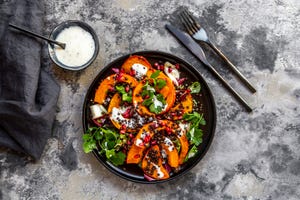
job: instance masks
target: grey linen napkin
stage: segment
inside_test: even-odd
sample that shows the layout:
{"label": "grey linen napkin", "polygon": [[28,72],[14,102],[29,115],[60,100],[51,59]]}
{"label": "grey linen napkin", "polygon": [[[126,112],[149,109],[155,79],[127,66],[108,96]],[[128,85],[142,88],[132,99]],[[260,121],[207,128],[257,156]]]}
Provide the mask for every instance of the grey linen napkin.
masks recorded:
{"label": "grey linen napkin", "polygon": [[7,23],[12,23],[21,26],[38,33],[42,33],[43,27],[44,6],[43,1],[27,0],[12,0],[8,1],[0,1],[0,98],[0,146],[12,149],[30,156],[34,159],[39,159],[43,151],[45,145],[52,132],[52,127],[56,110],[56,105],[60,89],[59,86],[47,72],[43,69],[45,66],[42,55],[42,43],[41,41],[9,28]]}

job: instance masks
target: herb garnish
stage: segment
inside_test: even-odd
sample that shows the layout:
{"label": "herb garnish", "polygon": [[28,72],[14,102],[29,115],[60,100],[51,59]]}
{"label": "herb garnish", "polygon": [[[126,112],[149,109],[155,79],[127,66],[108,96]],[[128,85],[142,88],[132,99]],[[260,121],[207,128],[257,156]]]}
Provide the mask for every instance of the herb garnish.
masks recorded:
{"label": "herb garnish", "polygon": [[158,89],[162,89],[167,83],[166,84],[166,80],[158,78],[158,77],[161,72],[160,70],[156,70],[155,72],[151,74],[150,78],[153,80],[153,84],[155,88],[157,87]]}
{"label": "herb garnish", "polygon": [[201,89],[201,86],[199,82],[194,82],[188,87],[193,95],[193,93],[199,93]]}
{"label": "herb garnish", "polygon": [[[196,146],[199,146],[202,142],[202,138],[203,134],[202,129],[199,128],[199,125],[206,125],[206,122],[203,116],[203,112],[202,114],[199,114],[198,112],[194,112],[190,114],[185,114],[183,115],[183,119],[191,123],[189,131],[187,132],[187,136],[190,142],[190,144],[194,144],[193,148],[191,149],[190,150],[187,156],[188,157],[196,154],[198,150],[197,150]],[[188,159],[187,157],[186,159]]]}
{"label": "herb garnish", "polygon": [[122,96],[122,100],[128,102],[132,102],[132,91],[126,92],[125,87],[121,85],[117,86],[116,85],[116,89]]}
{"label": "herb garnish", "polygon": [[83,136],[83,149],[85,153],[89,153],[95,149],[99,146],[101,147],[100,154],[105,155],[107,159],[115,165],[121,165],[124,163],[126,156],[123,152],[119,151],[124,144],[126,143],[127,139],[126,135],[117,133],[117,132],[111,129],[109,129],[101,127],[92,127],[87,130],[87,131]]}
{"label": "herb garnish", "polygon": [[[146,106],[149,108],[150,112],[157,114],[161,113],[163,109],[166,104],[166,102],[162,94],[156,94],[155,96],[155,90],[151,85],[150,87],[148,80],[144,86],[143,86],[141,94],[144,99],[142,105]],[[157,70],[157,71],[161,72],[158,70]]]}

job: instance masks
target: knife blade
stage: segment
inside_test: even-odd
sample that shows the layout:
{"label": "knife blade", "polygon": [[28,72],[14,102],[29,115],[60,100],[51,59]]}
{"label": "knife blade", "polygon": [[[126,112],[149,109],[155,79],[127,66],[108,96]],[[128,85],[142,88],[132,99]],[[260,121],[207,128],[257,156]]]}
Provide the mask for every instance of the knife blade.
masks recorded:
{"label": "knife blade", "polygon": [[242,96],[235,91],[229,84],[215,69],[208,61],[203,50],[199,45],[197,42],[195,42],[191,36],[184,32],[171,25],[167,24],[165,26],[167,30],[171,32],[173,36],[179,40],[189,51],[207,67],[221,82],[232,94],[246,109],[249,113],[253,110],[251,107]]}

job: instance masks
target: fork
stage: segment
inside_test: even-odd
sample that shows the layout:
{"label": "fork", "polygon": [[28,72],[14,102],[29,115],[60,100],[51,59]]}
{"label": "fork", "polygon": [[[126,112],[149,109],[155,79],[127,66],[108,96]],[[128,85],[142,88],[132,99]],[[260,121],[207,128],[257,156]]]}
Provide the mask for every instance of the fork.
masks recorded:
{"label": "fork", "polygon": [[248,88],[253,94],[257,91],[241,72],[237,69],[235,65],[233,65],[227,57],[211,42],[206,32],[195,19],[192,14],[188,11],[184,9],[180,14],[180,17],[181,21],[188,33],[190,35],[197,41],[205,42],[207,44],[223,59],[238,77]]}

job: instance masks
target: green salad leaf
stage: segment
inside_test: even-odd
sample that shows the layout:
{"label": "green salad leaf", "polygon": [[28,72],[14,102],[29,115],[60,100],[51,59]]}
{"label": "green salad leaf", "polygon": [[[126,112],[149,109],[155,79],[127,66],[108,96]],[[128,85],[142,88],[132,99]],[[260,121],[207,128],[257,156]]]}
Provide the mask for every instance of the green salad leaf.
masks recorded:
{"label": "green salad leaf", "polygon": [[201,128],[198,126],[202,125],[206,125],[206,122],[203,116],[203,113],[194,112],[192,113],[183,115],[183,119],[189,122],[190,122],[190,128],[188,132],[187,131],[187,136],[189,140],[190,144],[194,145],[190,150],[186,158],[186,160],[193,156],[197,153],[197,146],[199,146],[203,141],[202,136],[203,138],[203,132]]}
{"label": "green salad leaf", "polygon": [[195,93],[199,93],[201,89],[201,86],[199,82],[193,82],[188,88],[190,89],[192,94]]}
{"label": "green salad leaf", "polygon": [[115,87],[118,92],[122,95],[122,100],[128,102],[132,102],[132,91],[126,92],[125,87],[122,85],[118,85]]}
{"label": "green salad leaf", "polygon": [[83,149],[85,153],[88,153],[96,149],[98,149],[98,145],[101,148],[99,152],[101,155],[105,155],[108,160],[113,164],[117,166],[117,165],[121,165],[124,163],[126,156],[123,152],[120,151],[120,148],[127,142],[127,138],[125,135],[121,135],[116,131],[114,129],[110,129],[102,127],[93,127],[88,129],[86,133],[83,136]]}
{"label": "green salad leaf", "polygon": [[150,78],[155,79],[158,77],[161,71],[160,70],[156,70],[155,72],[151,74]]}
{"label": "green salad leaf", "polygon": [[188,159],[189,159],[193,157],[197,154],[198,150],[197,146],[195,145],[193,145],[193,146],[189,151],[187,155],[184,160],[185,163]]}

